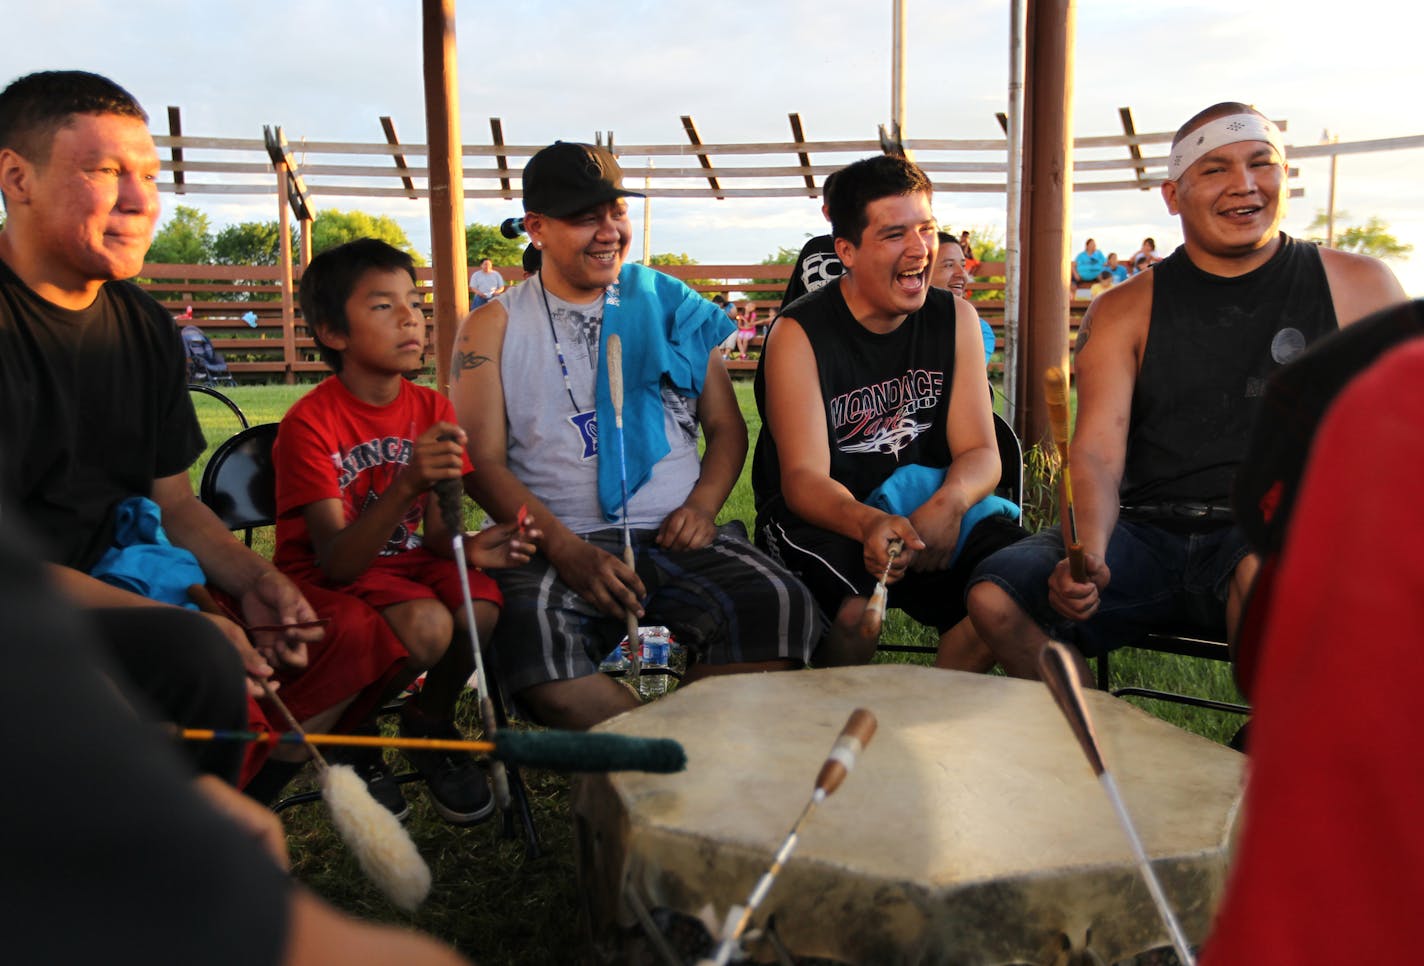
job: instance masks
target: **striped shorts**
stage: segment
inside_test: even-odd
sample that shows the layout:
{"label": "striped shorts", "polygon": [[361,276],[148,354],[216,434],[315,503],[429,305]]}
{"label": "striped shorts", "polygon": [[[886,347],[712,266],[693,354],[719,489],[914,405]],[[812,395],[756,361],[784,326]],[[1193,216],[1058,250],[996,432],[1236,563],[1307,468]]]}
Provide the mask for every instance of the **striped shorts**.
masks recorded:
{"label": "striped shorts", "polygon": [[[632,536],[637,572],[648,593],[642,625],[665,625],[688,650],[689,661],[724,664],[788,659],[805,664],[819,641],[823,627],[811,593],[787,570],[750,545],[738,524],[722,525],[713,543],[704,549],[671,552],[657,546],[655,530],[634,530]],[[522,567],[491,571],[506,598],[492,642],[502,688],[513,694],[536,684],[597,674],[599,664],[625,636],[626,622],[604,615],[561,580],[552,565],[541,554]],[[622,555],[622,530],[615,527],[585,535],[585,540],[616,556]]]}

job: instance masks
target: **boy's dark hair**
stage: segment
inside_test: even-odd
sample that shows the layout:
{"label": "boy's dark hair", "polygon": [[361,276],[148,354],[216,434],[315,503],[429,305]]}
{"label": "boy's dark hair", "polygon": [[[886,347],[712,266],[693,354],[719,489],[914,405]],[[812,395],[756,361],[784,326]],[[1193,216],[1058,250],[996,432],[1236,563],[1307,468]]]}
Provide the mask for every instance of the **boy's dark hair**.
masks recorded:
{"label": "boy's dark hair", "polygon": [[916,165],[900,156],[880,155],[852,163],[838,172],[833,193],[828,197],[833,237],[843,238],[858,247],[868,221],[867,208],[870,203],[885,197],[912,195],[921,192],[932,195],[933,187],[929,179]]}
{"label": "boy's dark hair", "polygon": [[840,171],[838,170],[826,176],[822,186],[822,198],[824,203],[828,206],[830,205],[832,196]]}
{"label": "boy's dark hair", "polygon": [[42,166],[48,162],[54,135],[74,114],[113,114],[137,119],[147,123],[149,117],[130,93],[106,77],[85,71],[44,71],[29,74],[15,80],[0,93],[0,148],[12,149],[33,163]]}
{"label": "boy's dark hair", "polygon": [[349,334],[350,329],[345,307],[361,276],[368,270],[404,270],[416,281],[414,264],[411,256],[378,239],[362,238],[326,250],[313,258],[303,273],[300,285],[299,298],[304,323],[311,332],[323,360],[335,373],[342,371],[342,354],[321,342],[318,327],[325,327],[343,335]]}

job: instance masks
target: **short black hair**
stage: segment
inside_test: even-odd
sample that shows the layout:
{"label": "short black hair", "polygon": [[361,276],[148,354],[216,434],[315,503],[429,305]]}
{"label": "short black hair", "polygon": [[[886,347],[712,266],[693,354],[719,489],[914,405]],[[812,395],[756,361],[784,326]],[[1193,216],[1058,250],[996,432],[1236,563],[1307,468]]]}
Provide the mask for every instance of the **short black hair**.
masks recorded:
{"label": "short black hair", "polygon": [[831,204],[832,193],[841,171],[837,170],[827,175],[823,182],[822,189],[822,202],[828,206]]}
{"label": "short black hair", "polygon": [[362,238],[329,249],[315,256],[304,270],[300,285],[299,298],[304,323],[311,332],[323,360],[335,373],[342,371],[342,354],[321,341],[317,328],[324,327],[343,335],[349,334],[350,328],[345,306],[363,274],[369,270],[404,270],[416,282],[414,262],[410,255],[378,239]]}
{"label": "short black hair", "polygon": [[879,155],[852,163],[838,172],[833,194],[828,196],[833,237],[843,238],[858,247],[868,222],[867,209],[869,204],[882,198],[920,193],[932,194],[933,186],[927,176],[914,164],[901,156]]}
{"label": "short black hair", "polygon": [[148,117],[133,95],[106,77],[85,71],[66,70],[34,72],[16,79],[0,93],[0,148],[9,148],[39,166],[48,163],[54,135],[75,114],[111,114],[135,118],[147,124]]}

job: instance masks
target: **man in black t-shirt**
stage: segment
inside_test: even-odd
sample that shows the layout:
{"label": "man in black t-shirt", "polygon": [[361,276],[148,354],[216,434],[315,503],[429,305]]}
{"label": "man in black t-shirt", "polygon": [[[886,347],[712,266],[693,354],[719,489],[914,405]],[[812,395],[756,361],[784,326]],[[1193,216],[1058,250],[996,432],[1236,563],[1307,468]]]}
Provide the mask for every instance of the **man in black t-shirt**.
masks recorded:
{"label": "man in black t-shirt", "polygon": [[[322,605],[332,643],[324,646],[316,611],[297,587],[267,561],[241,544],[193,493],[187,470],[204,445],[186,386],[186,363],[177,328],[161,306],[127,280],[140,272],[158,215],[158,158],[143,110],[128,92],[98,74],[56,70],[23,76],[0,92],[0,184],[8,216],[0,241],[0,486],[42,542],[52,581],[69,599],[86,608],[151,608],[155,602],[90,576],[89,572],[114,541],[119,504],[136,496],[151,499],[173,544],[191,550],[210,586],[228,594],[245,625],[309,625],[248,635],[235,619],[164,614],[162,638],[174,652],[185,645],[181,624],[208,621],[237,649],[249,678],[269,678],[277,668],[306,669],[311,644],[314,672],[288,679],[288,704],[319,730],[372,701],[377,685],[331,688],[346,661],[321,661],[334,647],[397,646],[376,614],[336,595]],[[131,650],[119,655],[150,695],[172,689],[160,650],[137,659]],[[255,680],[247,681],[249,695],[262,694]]]}
{"label": "man in black t-shirt", "polygon": [[1162,193],[1169,211],[1182,220],[1184,244],[1169,258],[1095,298],[1080,329],[1076,362],[1079,407],[1070,456],[1078,537],[1085,552],[1086,580],[1073,580],[1056,527],[995,555],[974,573],[968,604],[975,625],[1009,675],[1037,678],[1037,657],[1050,634],[1090,656],[1138,641],[1156,629],[1219,636],[1233,629],[1258,566],[1226,504],[1265,378],[1318,337],[1405,297],[1389,268],[1374,259],[1300,243],[1279,232],[1288,186],[1280,132],[1270,120],[1246,104],[1222,103],[1202,111],[1176,132]]}
{"label": "man in black t-shirt", "polygon": [[[963,583],[978,560],[1022,535],[1016,526],[999,517],[962,527],[967,511],[993,492],[1001,470],[977,319],[970,307],[928,284],[938,245],[928,178],[904,158],[884,156],[859,161],[840,171],[829,204],[836,251],[846,274],[789,306],[771,331],[763,358],[764,392],[757,395],[764,423],[752,469],[758,512],[757,542],[783,561],[811,590],[833,627],[814,657],[820,665],[868,662],[877,641],[859,632],[870,590],[889,565],[890,603],[941,633],[938,666],[984,670],[992,661],[964,615]],[[887,511],[864,501],[903,468],[930,481],[889,500]],[[891,560],[893,540],[903,541],[904,551]]]}
{"label": "man in black t-shirt", "polygon": [[43,581],[33,550],[21,546],[8,505],[0,513],[0,611],[7,625],[0,637],[0,733],[16,738],[7,744],[7,764],[13,775],[56,776],[61,794],[10,786],[0,797],[0,926],[7,963],[90,964],[202,963],[206,966],[342,963],[444,966],[465,961],[426,937],[403,930],[358,923],[296,884],[287,875],[285,838],[278,817],[210,775],[195,779],[153,725],[141,722],[115,682],[123,677],[96,641],[96,628]]}

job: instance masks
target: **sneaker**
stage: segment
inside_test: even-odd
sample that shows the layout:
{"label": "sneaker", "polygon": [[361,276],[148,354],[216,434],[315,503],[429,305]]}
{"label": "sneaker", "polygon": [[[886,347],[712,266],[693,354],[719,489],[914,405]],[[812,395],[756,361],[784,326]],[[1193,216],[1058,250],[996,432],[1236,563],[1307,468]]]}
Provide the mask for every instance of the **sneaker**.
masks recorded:
{"label": "sneaker", "polygon": [[384,760],[381,747],[353,747],[334,748],[325,755],[330,763],[349,765],[364,782],[373,799],[389,811],[400,821],[404,821],[410,814],[410,807],[390,767]]}
{"label": "sneaker", "polygon": [[[471,755],[463,752],[435,751],[417,751],[408,749],[403,753],[424,779],[433,807],[449,823],[460,826],[472,825],[488,817],[494,811],[494,803],[487,780]],[[434,723],[426,730],[412,726],[408,718],[402,718],[400,729],[402,737],[422,737],[460,740],[462,736],[450,720]]]}
{"label": "sneaker", "polygon": [[400,821],[405,821],[410,813],[410,806],[395,779],[392,769],[385,761],[379,748],[362,748],[356,761],[350,762],[358,775],[365,781],[367,788],[373,799],[388,810]]}

